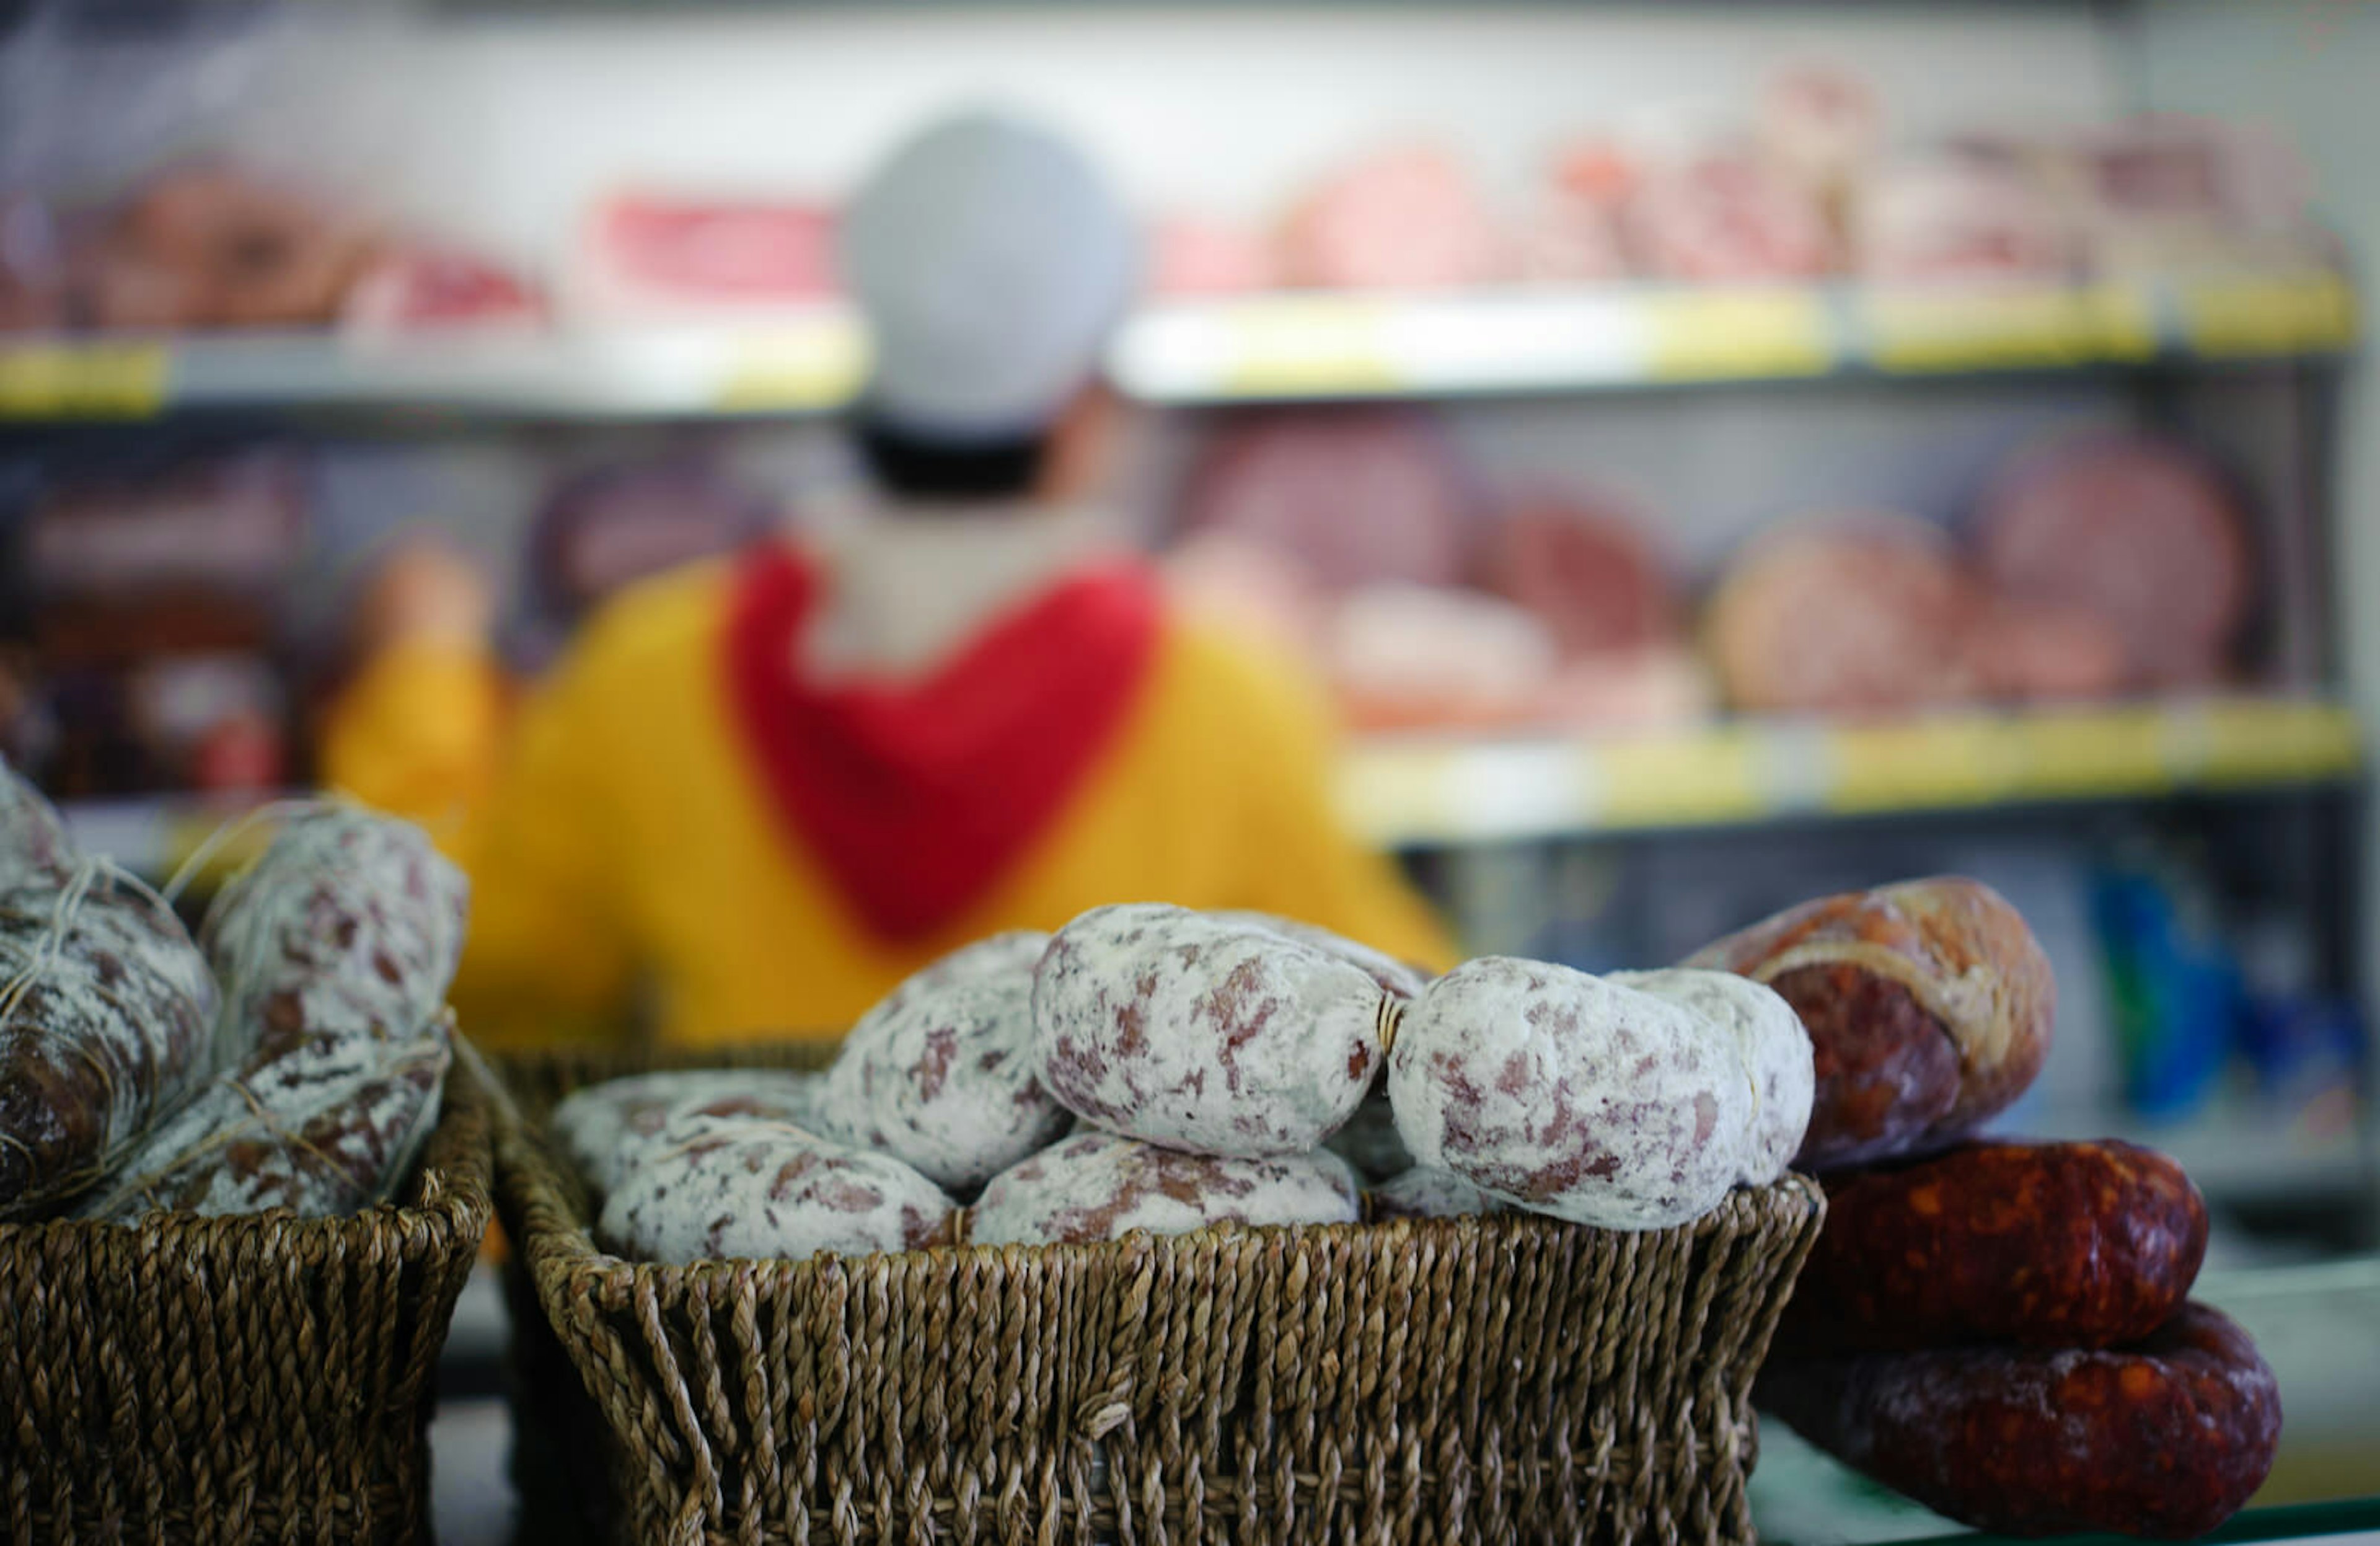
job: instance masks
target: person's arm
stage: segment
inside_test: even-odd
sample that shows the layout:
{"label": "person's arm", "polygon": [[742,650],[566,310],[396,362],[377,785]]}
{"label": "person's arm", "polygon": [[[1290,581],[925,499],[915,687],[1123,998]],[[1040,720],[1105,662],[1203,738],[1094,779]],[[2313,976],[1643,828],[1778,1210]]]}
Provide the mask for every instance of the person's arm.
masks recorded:
{"label": "person's arm", "polygon": [[419,822],[472,883],[469,927],[453,998],[464,1030],[484,1045],[605,1039],[620,1033],[633,969],[632,943],[615,898],[623,878],[611,856],[616,823],[605,770],[614,765],[601,660],[575,650],[548,681],[515,705],[486,647],[453,629],[403,629],[374,653],[327,715],[319,756],[326,785],[376,808]]}
{"label": "person's arm", "polygon": [[1335,797],[1340,752],[1328,700],[1291,659],[1236,648],[1231,739],[1234,764],[1243,769],[1242,863],[1249,907],[1321,925],[1398,957],[1439,971],[1453,965],[1459,955],[1439,919],[1390,857],[1369,846],[1350,831]]}

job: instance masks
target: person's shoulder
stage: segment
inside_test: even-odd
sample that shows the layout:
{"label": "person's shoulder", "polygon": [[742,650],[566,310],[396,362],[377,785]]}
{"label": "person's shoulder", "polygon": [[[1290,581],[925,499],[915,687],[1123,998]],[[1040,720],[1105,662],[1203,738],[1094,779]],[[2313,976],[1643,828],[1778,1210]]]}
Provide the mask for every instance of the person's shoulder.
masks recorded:
{"label": "person's shoulder", "polygon": [[1322,720],[1328,718],[1327,700],[1320,683],[1305,658],[1283,640],[1203,615],[1194,610],[1176,605],[1166,608],[1164,626],[1172,676],[1184,690],[1203,698],[1214,698],[1237,711]]}
{"label": "person's shoulder", "polygon": [[639,670],[707,653],[725,616],[735,578],[735,559],[723,557],[695,561],[632,583],[604,602],[585,623],[571,652],[579,672],[601,675]]}

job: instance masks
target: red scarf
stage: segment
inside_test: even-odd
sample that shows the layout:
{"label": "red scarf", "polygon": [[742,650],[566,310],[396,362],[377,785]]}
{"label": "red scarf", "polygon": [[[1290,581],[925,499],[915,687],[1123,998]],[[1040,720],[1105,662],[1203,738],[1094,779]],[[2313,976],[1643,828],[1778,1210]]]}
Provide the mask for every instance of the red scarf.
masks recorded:
{"label": "red scarf", "polygon": [[800,643],[820,588],[819,575],[782,544],[752,553],[741,566],[724,640],[731,704],[787,837],[818,858],[875,934],[900,942],[930,934],[979,900],[1063,811],[1135,701],[1155,653],[1159,616],[1156,587],[1144,566],[1123,560],[1079,569],[980,633],[965,649],[919,681],[819,685],[805,677]]}

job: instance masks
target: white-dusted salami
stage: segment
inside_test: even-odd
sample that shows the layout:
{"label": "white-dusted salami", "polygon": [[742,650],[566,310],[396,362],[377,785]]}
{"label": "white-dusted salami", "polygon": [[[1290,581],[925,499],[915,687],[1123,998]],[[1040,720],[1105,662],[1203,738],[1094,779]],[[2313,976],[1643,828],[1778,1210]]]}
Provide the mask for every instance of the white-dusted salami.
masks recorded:
{"label": "white-dusted salami", "polygon": [[302,1217],[341,1216],[386,1200],[407,1173],[435,1124],[452,1049],[446,1026],[442,1020],[394,1043],[363,1039],[334,1041],[305,1055],[280,1058],[244,1078],[225,1075],[158,1128],[82,1210],[84,1216],[128,1221],[155,1209],[212,1215],[248,1214],[285,1207]]}
{"label": "white-dusted salami", "polygon": [[1257,1160],[1191,1154],[1106,1132],[1080,1132],[992,1178],[968,1216],[968,1241],[976,1245],[1086,1243],[1118,1238],[1135,1229],[1173,1236],[1218,1223],[1250,1225],[1353,1223],[1358,1218],[1358,1191],[1353,1172],[1335,1155],[1320,1152]]}
{"label": "white-dusted salami", "polygon": [[965,1193],[1062,1134],[1071,1115],[1038,1081],[1032,1051],[1034,971],[1048,936],[1018,932],[998,935],[959,951],[905,980],[854,1025],[824,1082],[819,1116],[824,1131],[844,1141],[894,1155],[947,1188]]}
{"label": "white-dusted salami", "polygon": [[1382,990],[1398,998],[1411,998],[1419,992],[1430,975],[1426,970],[1318,925],[1269,913],[1246,909],[1216,909],[1206,912],[1209,918],[1267,929],[1345,961],[1366,972]]}
{"label": "white-dusted salami", "polygon": [[648,1143],[676,1119],[697,1115],[759,1117],[815,1130],[822,1073],[789,1070],[710,1068],[658,1071],[610,1080],[577,1090],[554,1106],[548,1118],[548,1130],[596,1193],[608,1193],[628,1173]]}
{"label": "white-dusted salami", "polygon": [[1784,1174],[1803,1142],[1812,1113],[1815,1084],[1814,1043],[1791,1005],[1767,985],[1726,971],[1682,968],[1610,973],[1606,980],[1662,998],[1697,1014],[1728,1033],[1741,1055],[1754,1095],[1754,1114],[1740,1183],[1755,1186],[1769,1185]]}
{"label": "white-dusted salami", "polygon": [[[205,962],[169,907],[147,887],[99,860],[79,862],[63,885],[22,884],[0,895],[0,1220],[39,1217],[88,1188],[139,1137],[152,1115],[178,1100],[207,1069],[215,992]],[[46,811],[37,797],[24,789],[25,810]]]}
{"label": "white-dusted salami", "polygon": [[1743,1170],[1752,1114],[1752,1088],[1730,1034],[1700,1016],[1660,998],[1552,964],[1482,956],[1437,980],[1405,1011],[1389,1062],[1389,1086],[1401,1133],[1418,1165],[1451,1171],[1506,1201],[1573,1222],[1620,1229],[1651,1229],[1686,1223],[1715,1207]]}
{"label": "white-dusted salami", "polygon": [[1263,926],[1219,919],[1162,904],[1124,904],[1092,909],[1057,932],[1037,969],[1032,1002],[1038,1077],[1060,1102],[1087,1122],[1133,1137],[1201,1153],[1258,1158],[1306,1152],[1346,1122],[1373,1083],[1395,1000],[1365,969]]}
{"label": "white-dusted salami", "polygon": [[110,1182],[82,1206],[86,1216],[128,1219],[158,1206],[225,1214],[288,1206],[302,1216],[329,1216],[384,1199],[402,1177],[437,1116],[439,1090],[452,1052],[443,1007],[461,943],[468,887],[415,826],[334,803],[292,816],[257,862],[228,884],[210,915],[204,939],[224,987],[216,1056],[229,1065],[135,1147]]}
{"label": "white-dusted salami", "polygon": [[952,1202],[932,1182],[895,1159],[832,1143],[796,1127],[753,1117],[686,1118],[662,1129],[604,1202],[596,1235],[605,1248],[636,1260],[675,1263],[714,1259],[799,1260],[821,1253],[854,1255],[924,1248],[949,1239]]}
{"label": "white-dusted salami", "polygon": [[291,816],[258,861],[226,885],[208,915],[201,938],[224,991],[222,1042],[225,1057],[237,1063],[251,1052],[271,1058],[312,1040],[367,1035],[384,1041],[412,1035],[440,1012],[462,947],[468,891],[467,883],[418,827],[344,804],[328,804]]}

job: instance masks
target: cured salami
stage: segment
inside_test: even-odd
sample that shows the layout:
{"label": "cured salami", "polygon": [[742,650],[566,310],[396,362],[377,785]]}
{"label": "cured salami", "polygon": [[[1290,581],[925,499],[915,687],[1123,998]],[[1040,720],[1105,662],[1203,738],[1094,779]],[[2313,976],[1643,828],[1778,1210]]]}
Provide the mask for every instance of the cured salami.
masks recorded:
{"label": "cured salami", "polygon": [[86,860],[61,885],[21,884],[0,895],[0,1221],[43,1216],[87,1188],[137,1140],[152,1117],[181,1097],[207,1070],[214,990],[204,962],[171,910],[148,888],[96,860]]}
{"label": "cured salami", "polygon": [[1980,503],[1976,518],[1976,544],[1984,570],[2002,591],[2021,601],[2070,607],[2102,617],[2123,641],[2127,685],[2161,688],[2205,685],[2224,676],[2253,599],[2252,561],[2242,507],[2213,469],[2192,452],[2161,441],[2134,437],[2093,437],[2060,444],[2022,459],[1998,479]]}
{"label": "cured salami", "polygon": [[86,1216],[129,1219],[154,1208],[235,1214],[286,1206],[304,1217],[334,1215],[384,1199],[403,1176],[435,1119],[451,1046],[443,1004],[461,944],[468,890],[461,873],[440,857],[418,827],[335,803],[293,816],[256,863],[227,885],[209,916],[203,940],[224,990],[216,1056],[226,1069],[143,1138],[103,1189],[83,1205]]}
{"label": "cured salami", "polygon": [[1189,478],[1181,523],[1190,532],[1222,531],[1275,549],[1297,560],[1314,582],[1332,592],[1369,583],[1453,584],[1461,580],[1466,560],[1472,500],[1467,476],[1446,443],[1423,419],[1396,410],[1318,409],[1294,413],[1271,413],[1237,421],[1208,442]]}
{"label": "cured salami", "polygon": [[1489,588],[1525,607],[1548,627],[1565,658],[1636,651],[1667,641],[1676,633],[1677,613],[1673,593],[1658,555],[1636,523],[1621,516],[1565,501],[1540,499],[1520,505],[1498,522],[1488,542],[1483,578]]}
{"label": "cured salami", "polygon": [[2203,1199],[2179,1165],[2158,1153],[2117,1140],[2067,1143],[1973,1142],[1916,1163],[1851,1173],[1829,1180],[1827,1222],[1779,1327],[1779,1345],[1798,1351],[1890,1350],[1995,1340],[2047,1347],[2104,1346],[2133,1342],[2150,1334],[2182,1305],[2207,1248],[2208,1218]]}
{"label": "cured salami", "polygon": [[1283,230],[1282,261],[1291,283],[1333,288],[1444,288],[1481,284],[1501,277],[1509,267],[1501,236],[1462,164],[1441,149],[1410,144],[1375,152],[1325,180],[1293,211]]}
{"label": "cured salami", "polygon": [[1812,1360],[1771,1358],[1755,1385],[1755,1402],[1845,1463],[1948,1516],[1992,1533],[2031,1536],[2096,1530],[2182,1540],[2212,1530],[2244,1504],[2269,1473],[2283,1419],[2277,1381],[2244,1331],[2212,1308],[2190,1303],[2148,1338],[2123,1349],[2041,1351],[1987,1346]]}
{"label": "cured salami", "polygon": [[1738,707],[1754,712],[1840,714],[1897,711],[1957,700],[1968,692],[1963,630],[1974,600],[1971,587],[1940,537],[1928,527],[1895,517],[1862,517],[1781,530],[1755,542],[1733,565],[1707,605],[1706,641],[1726,691]]}
{"label": "cured salami", "polygon": [[1104,1132],[1081,1132],[1019,1163],[990,1181],[967,1219],[969,1242],[977,1245],[1089,1243],[1120,1237],[1134,1230],[1175,1236],[1220,1223],[1254,1226],[1357,1222],[1358,1194],[1354,1175],[1337,1156],[1325,1152],[1253,1159],[1189,1154]]}
{"label": "cured salami", "polygon": [[2055,1016],[2055,981],[2046,957],[2020,914],[1991,888],[1961,877],[1937,877],[1815,899],[1725,937],[1688,957],[1685,966],[1735,972],[1769,985],[1797,1014],[1815,1046],[1815,1100],[1796,1165],[1823,1170],[1940,1147],[1971,1132],[2024,1093],[2047,1055]]}

